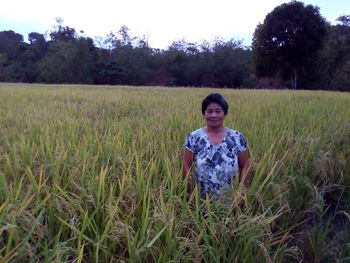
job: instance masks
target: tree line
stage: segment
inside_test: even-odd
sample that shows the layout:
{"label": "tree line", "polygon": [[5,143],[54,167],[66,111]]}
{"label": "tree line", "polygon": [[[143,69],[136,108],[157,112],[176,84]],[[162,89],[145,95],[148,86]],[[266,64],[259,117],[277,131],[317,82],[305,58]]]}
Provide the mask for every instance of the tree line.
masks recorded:
{"label": "tree line", "polygon": [[61,20],[51,31],[47,40],[43,34],[33,32],[28,35],[28,43],[24,41],[23,36],[11,30],[0,32],[0,82],[101,84],[181,86],[235,88],[260,88],[260,78],[280,78],[283,87],[298,89],[316,89],[350,91],[350,16],[343,15],[337,19],[338,24],[332,26],[321,16],[317,7],[297,1],[293,1],[277,7],[267,15],[263,23],[258,25],[255,30],[251,47],[244,46],[241,41],[232,39],[228,41],[218,38],[212,42],[190,43],[183,40],[175,41],[166,49],[151,48],[145,38],[132,36],[129,29],[123,25],[118,32],[111,33],[103,39],[93,39],[77,32],[74,28],[62,25]]}
{"label": "tree line", "polygon": [[44,35],[37,33],[30,33],[28,38],[29,43],[23,42],[23,36],[12,31],[0,31],[0,81],[9,82],[71,83],[92,84],[103,84],[185,86],[199,86],[236,88],[244,85],[252,71],[250,64],[252,51],[242,46],[241,42],[232,40],[226,41],[218,39],[212,44],[204,41],[199,45],[182,41],[173,42],[166,50],[152,49],[144,39],[131,36],[128,28],[124,26],[116,33],[110,33],[104,40],[100,41],[100,47],[97,47],[93,39],[79,35],[74,29],[67,26],[58,25],[56,29],[50,33],[50,40],[46,41]]}

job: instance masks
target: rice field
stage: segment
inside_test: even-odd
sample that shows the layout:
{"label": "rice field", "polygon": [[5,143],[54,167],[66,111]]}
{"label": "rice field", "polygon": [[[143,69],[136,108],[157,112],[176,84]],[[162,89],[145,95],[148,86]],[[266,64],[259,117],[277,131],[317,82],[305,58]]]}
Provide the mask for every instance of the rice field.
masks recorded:
{"label": "rice field", "polygon": [[[236,262],[350,262],[350,93],[343,93],[314,91],[226,90],[183,88],[108,86],[4,84],[0,85],[0,262]],[[243,133],[248,140],[254,176],[247,196],[243,195],[239,183],[235,182],[236,195],[246,199],[246,206],[241,209],[237,202],[200,200],[196,189],[191,196],[187,195],[186,182],[181,173],[181,164],[184,139],[189,132],[205,125],[200,110],[201,100],[212,91],[224,94],[230,106],[225,125]]]}

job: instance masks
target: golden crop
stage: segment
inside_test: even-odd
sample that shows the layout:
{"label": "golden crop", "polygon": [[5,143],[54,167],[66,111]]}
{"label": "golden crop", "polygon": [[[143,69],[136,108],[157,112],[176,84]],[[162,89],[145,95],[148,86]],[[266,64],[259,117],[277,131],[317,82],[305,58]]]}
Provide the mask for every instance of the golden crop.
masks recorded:
{"label": "golden crop", "polygon": [[[181,88],[63,85],[0,84],[0,262],[299,262],[306,259],[316,263],[331,251],[338,251],[337,257],[348,256],[336,239],[332,248],[325,229],[307,221],[308,216],[320,223],[329,209],[328,199],[341,200],[345,198],[350,185],[350,94],[320,91],[256,90],[224,90]],[[186,194],[186,184],[181,174],[182,145],[187,133],[204,125],[200,109],[200,102],[209,92],[221,92],[230,104],[229,112],[225,122],[226,126],[242,132],[248,140],[254,173],[254,179],[247,197],[246,206],[242,211],[237,204],[224,202],[211,203],[207,200],[199,200],[196,192],[189,198]],[[349,206],[339,204],[337,212],[347,214]],[[240,188],[236,181],[235,189],[240,197]]]}

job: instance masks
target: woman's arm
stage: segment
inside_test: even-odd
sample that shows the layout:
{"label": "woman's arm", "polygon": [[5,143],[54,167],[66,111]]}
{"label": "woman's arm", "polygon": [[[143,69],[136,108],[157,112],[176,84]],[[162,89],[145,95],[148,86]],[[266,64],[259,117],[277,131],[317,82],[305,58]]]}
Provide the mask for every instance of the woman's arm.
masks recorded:
{"label": "woman's arm", "polygon": [[238,157],[239,169],[239,180],[243,182],[243,185],[245,189],[248,189],[251,182],[250,164],[248,150],[240,153],[239,153]]}
{"label": "woman's arm", "polygon": [[189,194],[191,194],[193,189],[192,190],[191,178],[187,178],[191,175],[192,171],[193,157],[194,157],[193,152],[192,152],[186,148],[185,147],[183,155],[183,159],[182,170],[184,179],[187,179],[188,181],[188,185],[187,189]]}

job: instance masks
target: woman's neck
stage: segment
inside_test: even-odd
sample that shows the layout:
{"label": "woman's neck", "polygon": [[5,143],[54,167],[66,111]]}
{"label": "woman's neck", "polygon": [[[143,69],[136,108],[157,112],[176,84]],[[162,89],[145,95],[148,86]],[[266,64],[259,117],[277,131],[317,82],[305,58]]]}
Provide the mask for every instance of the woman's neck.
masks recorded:
{"label": "woman's neck", "polygon": [[206,132],[209,133],[220,133],[225,132],[225,127],[223,126],[217,126],[219,127],[211,126],[207,126],[206,128]]}

